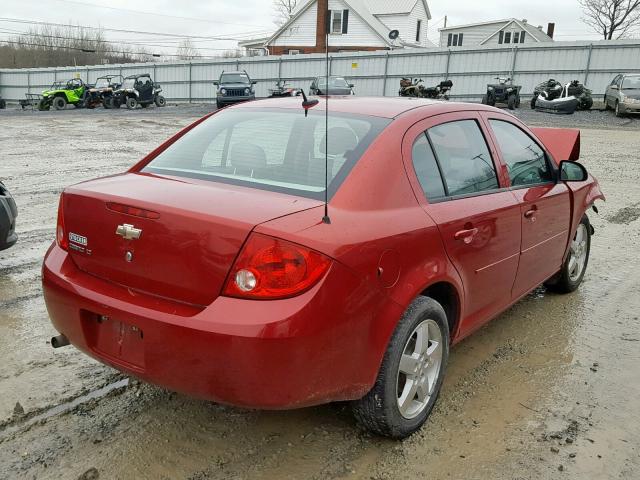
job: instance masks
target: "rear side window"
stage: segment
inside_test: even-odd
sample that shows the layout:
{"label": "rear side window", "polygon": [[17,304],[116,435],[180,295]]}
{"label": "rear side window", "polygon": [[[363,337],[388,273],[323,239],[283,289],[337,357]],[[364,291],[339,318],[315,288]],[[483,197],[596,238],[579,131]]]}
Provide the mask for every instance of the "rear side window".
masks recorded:
{"label": "rear side window", "polygon": [[437,163],[431,147],[428,142],[426,134],[422,133],[416,140],[413,146],[412,153],[412,159],[415,172],[417,177],[428,200],[433,201],[444,198],[446,194]]}
{"label": "rear side window", "polygon": [[520,129],[509,122],[497,120],[489,120],[493,130],[504,160],[507,166],[512,186],[519,186],[543,183],[553,180],[552,173],[546,160],[545,153],[537,143]]}
{"label": "rear side window", "polygon": [[429,129],[427,134],[432,145],[444,179],[446,194],[450,196],[465,195],[493,190],[499,187],[496,171],[484,137],[476,121],[472,120],[461,120],[442,124]]}

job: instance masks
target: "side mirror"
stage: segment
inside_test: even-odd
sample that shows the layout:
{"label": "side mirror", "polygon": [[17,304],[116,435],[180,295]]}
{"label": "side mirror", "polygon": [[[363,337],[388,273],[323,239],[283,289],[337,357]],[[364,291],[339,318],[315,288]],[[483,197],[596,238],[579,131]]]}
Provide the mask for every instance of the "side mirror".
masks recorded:
{"label": "side mirror", "polygon": [[566,160],[560,162],[560,180],[567,182],[580,182],[588,180],[588,173],[585,167],[579,163],[571,161]]}
{"label": "side mirror", "polygon": [[254,80],[252,81],[251,82],[252,85],[256,85],[257,83],[258,82]]}
{"label": "side mirror", "polygon": [[219,81],[213,81],[213,85],[216,86],[220,85],[219,84]]}
{"label": "side mirror", "polygon": [[352,83],[350,83],[349,86],[350,88],[354,88],[356,86]]}

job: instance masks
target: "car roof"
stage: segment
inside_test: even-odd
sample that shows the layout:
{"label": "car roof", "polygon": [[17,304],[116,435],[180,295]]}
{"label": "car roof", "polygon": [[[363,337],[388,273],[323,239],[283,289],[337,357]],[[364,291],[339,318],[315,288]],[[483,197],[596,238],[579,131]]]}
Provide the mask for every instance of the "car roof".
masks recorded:
{"label": "car roof", "polygon": [[246,74],[246,72],[245,71],[233,70],[235,71],[228,70],[230,71],[224,71],[220,74]]}
{"label": "car roof", "polygon": [[[493,111],[494,109],[481,104],[464,103],[422,99],[411,97],[362,97],[350,95],[351,96],[329,96],[329,110],[334,112],[358,114],[388,118],[394,118],[412,110],[423,107],[428,107],[429,116],[456,111],[473,110],[488,110]],[[258,108],[302,109],[302,97],[286,97],[282,98],[271,98],[236,104],[231,109]],[[326,97],[313,97],[319,99],[319,104],[311,108],[314,110],[325,111]]]}

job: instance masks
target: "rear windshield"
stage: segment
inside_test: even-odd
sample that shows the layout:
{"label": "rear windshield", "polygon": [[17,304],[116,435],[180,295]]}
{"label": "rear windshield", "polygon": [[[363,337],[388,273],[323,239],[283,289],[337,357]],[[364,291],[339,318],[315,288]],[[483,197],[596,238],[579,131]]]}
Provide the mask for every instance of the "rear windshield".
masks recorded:
{"label": "rear windshield", "polygon": [[[204,179],[213,181],[293,194],[323,200],[325,189],[325,112],[311,110],[306,118],[303,110],[279,109],[227,109],[214,115],[191,130],[151,161],[142,171],[151,173]],[[381,118],[357,115],[332,113],[329,117],[328,158],[327,178],[329,183],[329,196],[332,196],[371,142],[391,120]]]}
{"label": "rear windshield", "polygon": [[[349,88],[349,84],[348,83],[344,78],[340,77],[329,77],[329,87],[340,88]],[[319,86],[326,86],[326,77],[320,77],[319,80]]]}
{"label": "rear windshield", "polygon": [[243,73],[229,73],[221,75],[220,82],[223,83],[249,83],[249,79],[247,75]]}
{"label": "rear windshield", "polygon": [[622,85],[622,89],[640,89],[640,76],[629,76],[624,78]]}

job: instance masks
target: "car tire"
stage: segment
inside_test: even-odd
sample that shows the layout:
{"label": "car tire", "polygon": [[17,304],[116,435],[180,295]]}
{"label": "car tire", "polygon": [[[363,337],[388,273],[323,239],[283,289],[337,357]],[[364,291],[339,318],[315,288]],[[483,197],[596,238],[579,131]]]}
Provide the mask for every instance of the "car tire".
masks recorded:
{"label": "car tire", "polygon": [[484,94],[481,101],[482,104],[488,105],[488,95],[486,94]]}
{"label": "car tire", "polygon": [[38,106],[37,107],[39,111],[47,111],[50,109],[50,105],[49,104],[46,100],[42,99],[38,102]]}
{"label": "car tire", "polygon": [[604,107],[605,111],[611,109],[610,105],[609,107],[607,96],[605,94],[604,99]]}
{"label": "car tire", "polygon": [[6,107],[6,101],[4,99],[0,99],[0,109],[5,109]]}
{"label": "car tire", "polygon": [[546,287],[551,290],[560,293],[569,293],[575,291],[581,283],[584,277],[589,260],[591,235],[593,230],[586,213],[582,218],[571,241],[569,253],[560,271],[551,279],[545,283]]}
{"label": "car tire", "polygon": [[530,105],[531,110],[534,110],[535,108],[536,103],[537,99],[537,95],[534,95],[531,100]]}
{"label": "car tire", "polygon": [[112,101],[111,97],[105,97],[107,98],[103,98],[102,103],[104,109],[110,109],[111,107],[111,101]]}
{"label": "car tire", "polygon": [[[396,327],[390,340],[374,385],[366,395],[352,404],[354,416],[359,424],[375,434],[398,439],[407,437],[419,429],[426,421],[437,399],[443,380],[449,354],[449,329],[446,315],[441,305],[431,298],[421,296],[412,302]],[[426,334],[427,342],[418,340]],[[410,370],[412,374],[407,374],[404,370]],[[424,388],[425,380],[428,388]]]}
{"label": "car tire", "polygon": [[162,107],[166,106],[166,101],[165,97],[161,95],[157,95],[155,99],[155,103],[157,107]]}
{"label": "car tire", "polygon": [[509,95],[508,99],[507,100],[507,105],[510,110],[514,110],[516,107],[517,102],[517,98],[516,95]]}
{"label": "car tire", "polygon": [[127,97],[125,101],[125,106],[126,104],[127,109],[134,109],[136,108],[138,103],[136,99],[133,97]]}
{"label": "car tire", "polygon": [[119,109],[121,106],[121,100],[115,97],[111,97],[109,101],[110,108],[115,109]]}
{"label": "car tire", "polygon": [[67,107],[67,102],[65,98],[60,96],[54,98],[52,103],[53,107],[57,110],[63,110]]}
{"label": "car tire", "polygon": [[223,106],[221,102],[217,101],[216,104],[217,109],[219,109],[223,108]]}
{"label": "car tire", "polygon": [[619,102],[620,101],[616,100],[615,105],[615,113],[616,117],[622,117],[624,116],[622,112],[620,110],[619,106]]}

